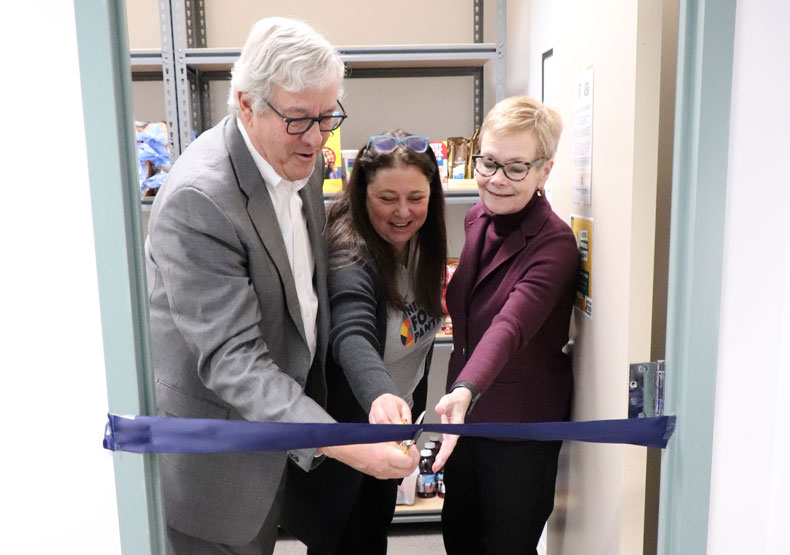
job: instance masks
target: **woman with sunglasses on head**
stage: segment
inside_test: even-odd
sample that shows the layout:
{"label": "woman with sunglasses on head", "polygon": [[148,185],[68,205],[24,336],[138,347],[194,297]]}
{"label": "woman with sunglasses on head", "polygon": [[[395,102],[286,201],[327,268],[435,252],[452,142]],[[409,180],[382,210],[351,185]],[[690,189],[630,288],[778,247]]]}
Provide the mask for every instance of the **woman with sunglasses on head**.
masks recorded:
{"label": "woman with sunglasses on head", "polygon": [[[442,313],[441,294],[446,271],[446,240],[443,192],[437,162],[426,137],[410,135],[398,130],[372,137],[358,152],[347,187],[328,209],[329,278],[328,284],[331,312],[330,359],[327,363],[328,412],[339,421],[384,424],[412,423],[412,415],[424,411],[427,388],[427,373],[435,336],[440,327]],[[304,502],[286,504],[285,527],[308,546],[308,554],[385,554],[387,549],[387,528],[393,518],[397,489],[397,481],[372,479],[330,459],[310,473],[294,473],[296,481],[289,481],[288,495]],[[303,525],[295,532],[287,523],[298,519]]]}
{"label": "woman with sunglasses on head", "polygon": [[[465,217],[465,244],[456,270],[446,292],[446,304],[453,323],[454,348],[448,365],[447,393],[435,407],[443,423],[560,421],[568,419],[572,388],[571,360],[562,351],[567,342],[579,263],[578,249],[571,229],[553,211],[542,191],[550,174],[562,127],[559,115],[530,97],[512,97],[499,102],[488,114],[481,128],[480,151],[474,158],[475,174],[482,202],[474,206]],[[448,554],[534,554],[545,523],[553,508],[557,463],[561,442],[509,441],[446,435],[433,469],[445,466],[444,481],[446,490],[442,514],[444,543]]]}

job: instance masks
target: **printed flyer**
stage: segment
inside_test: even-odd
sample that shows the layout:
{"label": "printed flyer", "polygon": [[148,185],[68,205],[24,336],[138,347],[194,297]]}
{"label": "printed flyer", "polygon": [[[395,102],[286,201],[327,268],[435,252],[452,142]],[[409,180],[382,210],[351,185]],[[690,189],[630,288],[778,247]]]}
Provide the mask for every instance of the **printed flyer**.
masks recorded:
{"label": "printed flyer", "polygon": [[324,172],[323,193],[338,193],[342,188],[341,146],[340,145],[340,129],[335,129],[330,135],[323,149],[324,161],[325,165]]}
{"label": "printed flyer", "polygon": [[571,219],[571,227],[575,236],[580,255],[580,270],[577,285],[576,300],[575,307],[586,314],[587,316],[592,317],[592,303],[591,280],[593,222],[593,219],[572,214]]}

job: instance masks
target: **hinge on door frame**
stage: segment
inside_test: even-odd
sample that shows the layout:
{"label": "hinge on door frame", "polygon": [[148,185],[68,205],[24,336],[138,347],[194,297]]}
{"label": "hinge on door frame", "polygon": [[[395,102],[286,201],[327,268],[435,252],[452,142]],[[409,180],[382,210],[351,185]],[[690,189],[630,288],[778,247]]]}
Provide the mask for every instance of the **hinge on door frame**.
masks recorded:
{"label": "hinge on door frame", "polygon": [[664,360],[629,364],[629,395],[628,418],[634,418],[662,416],[664,411],[664,386],[666,369]]}

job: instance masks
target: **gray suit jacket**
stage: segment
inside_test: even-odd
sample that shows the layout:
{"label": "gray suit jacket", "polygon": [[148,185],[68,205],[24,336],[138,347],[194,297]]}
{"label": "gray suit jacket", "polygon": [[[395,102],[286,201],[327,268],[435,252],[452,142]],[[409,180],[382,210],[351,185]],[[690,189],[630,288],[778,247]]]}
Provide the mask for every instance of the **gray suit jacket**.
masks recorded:
{"label": "gray suit jacket", "polygon": [[[326,282],[327,266],[325,236],[326,219],[322,191],[322,173],[318,167],[300,193],[315,261],[314,285],[318,294],[317,353],[311,362],[293,279],[277,218],[264,182],[232,117],[228,117],[198,138],[178,159],[152,205],[146,249],[146,259],[150,306],[152,352],[159,414],[195,418],[240,419],[263,421],[333,422],[323,409],[327,392],[324,371],[329,322]],[[186,534],[219,543],[242,544],[253,540],[267,515],[286,469],[286,452],[216,454],[167,454],[160,457],[167,524]],[[313,449],[287,454],[304,470],[311,468]]]}

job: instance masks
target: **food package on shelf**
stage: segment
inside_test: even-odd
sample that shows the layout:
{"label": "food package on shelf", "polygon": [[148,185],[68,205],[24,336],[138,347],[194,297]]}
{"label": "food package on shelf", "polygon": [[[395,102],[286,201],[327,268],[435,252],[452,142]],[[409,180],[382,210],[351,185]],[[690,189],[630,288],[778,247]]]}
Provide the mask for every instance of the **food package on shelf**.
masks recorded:
{"label": "food package on shelf", "polygon": [[342,172],[342,178],[344,186],[347,184],[351,176],[355,159],[357,155],[358,151],[350,149],[341,150]]}
{"label": "food package on shelf", "polygon": [[467,178],[466,173],[467,161],[469,154],[468,140],[463,137],[450,137],[447,139],[448,149],[448,175],[449,179],[462,179]]}
{"label": "food package on shelf", "polygon": [[475,130],[471,138],[467,139],[463,137],[451,137],[447,139],[448,168],[447,173],[448,177],[446,187],[449,190],[477,190],[477,184],[474,178],[474,172],[472,158],[478,147],[477,143],[480,130],[478,126]]}
{"label": "food package on shelf", "polygon": [[447,141],[430,141],[429,144],[436,158],[442,185],[446,190],[447,186],[448,176],[447,164],[448,156],[448,150]]}

